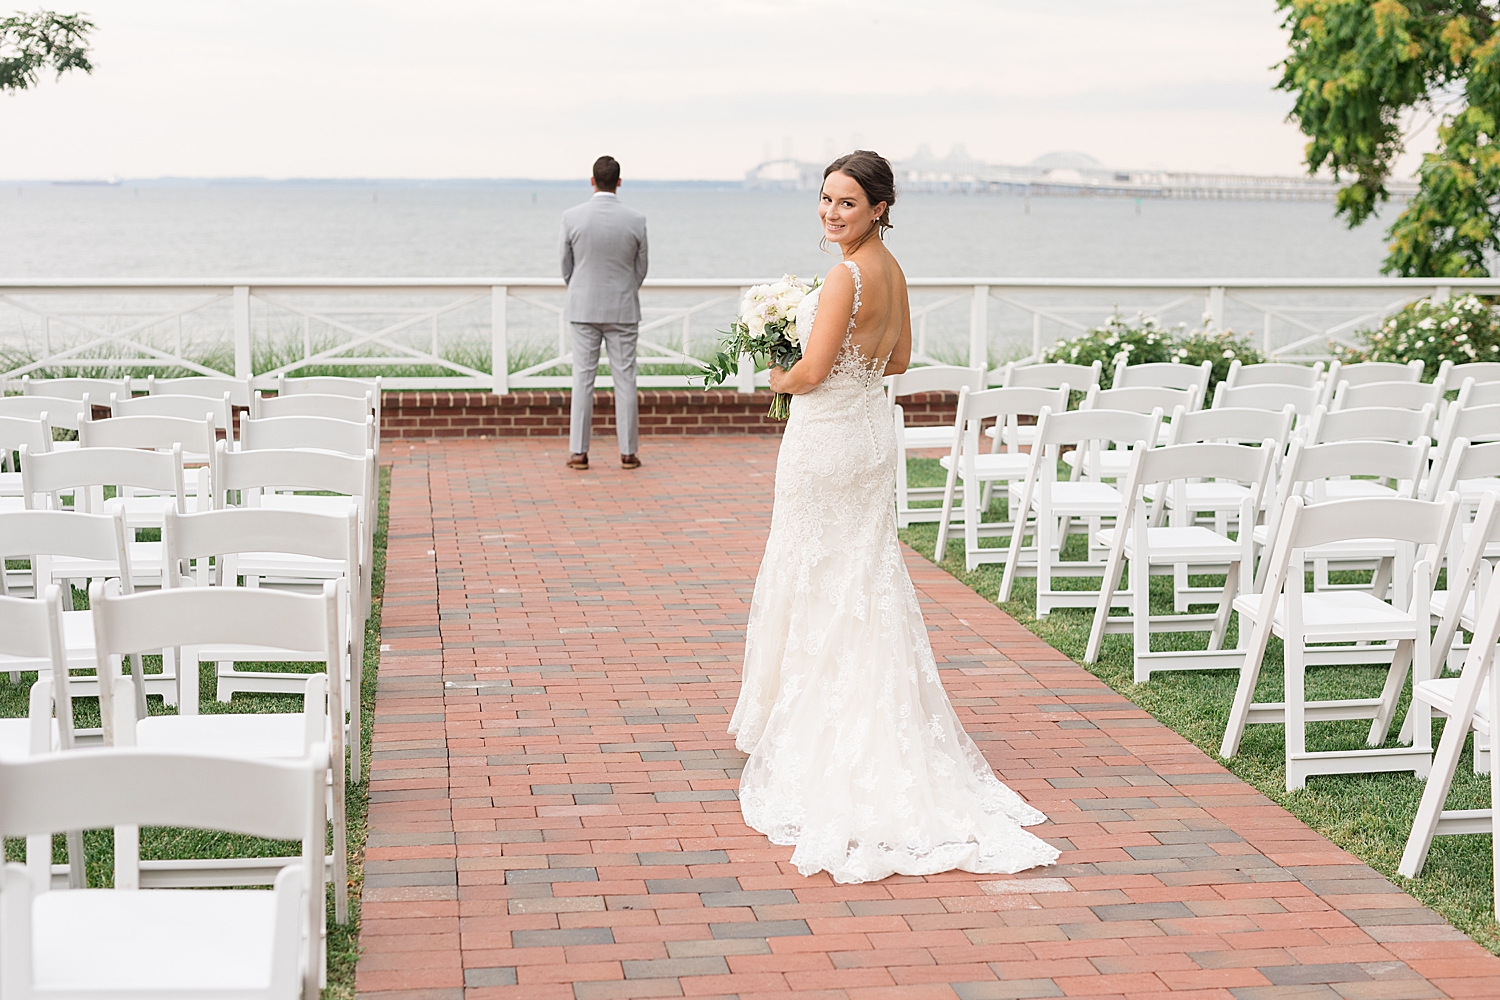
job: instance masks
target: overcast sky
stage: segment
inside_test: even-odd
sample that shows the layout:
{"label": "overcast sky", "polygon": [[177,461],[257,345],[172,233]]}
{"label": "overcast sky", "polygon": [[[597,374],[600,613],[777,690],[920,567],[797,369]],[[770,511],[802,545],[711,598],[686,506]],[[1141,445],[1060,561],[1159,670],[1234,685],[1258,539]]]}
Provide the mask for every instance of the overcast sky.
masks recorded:
{"label": "overcast sky", "polygon": [[1286,42],[1272,0],[1076,0],[1065,5],[1016,0],[397,0],[80,0],[97,24],[95,74],[70,76],[0,102],[0,177],[15,179],[183,176],[345,177],[577,177],[603,151],[619,157],[629,178],[738,178],[770,152],[820,161],[856,142],[901,159],[925,143],[941,156],[956,142],[990,162],[1022,163],[1048,151],[1080,149],[1113,166],[1298,173],[1304,137],[1285,119],[1290,97],[1271,90]]}

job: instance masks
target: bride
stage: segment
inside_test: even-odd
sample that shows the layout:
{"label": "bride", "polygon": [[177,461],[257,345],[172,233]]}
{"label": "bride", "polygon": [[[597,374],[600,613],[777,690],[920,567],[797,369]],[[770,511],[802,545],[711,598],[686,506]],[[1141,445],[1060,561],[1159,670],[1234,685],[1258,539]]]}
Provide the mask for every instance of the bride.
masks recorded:
{"label": "bride", "polygon": [[1059,851],[1022,828],[1047,818],[999,781],[959,722],[943,689],[896,535],[894,503],[895,445],[892,415],[882,387],[882,375],[906,371],[911,353],[910,313],[904,274],[882,241],[896,194],[889,162],[871,151],[857,151],[834,161],[825,171],[819,210],[826,241],[838,244],[844,259],[797,310],[805,357],[788,370],[772,369],[771,388],[794,396],[777,464],[773,521],[751,604],[741,692],[729,727],[739,749],[749,754],[739,790],[745,821],[780,845],[796,845],[791,860],[804,876],[824,869],[839,883],[874,881],[892,874],[923,875],[956,869],[980,873],[1009,873],[1055,862]]}

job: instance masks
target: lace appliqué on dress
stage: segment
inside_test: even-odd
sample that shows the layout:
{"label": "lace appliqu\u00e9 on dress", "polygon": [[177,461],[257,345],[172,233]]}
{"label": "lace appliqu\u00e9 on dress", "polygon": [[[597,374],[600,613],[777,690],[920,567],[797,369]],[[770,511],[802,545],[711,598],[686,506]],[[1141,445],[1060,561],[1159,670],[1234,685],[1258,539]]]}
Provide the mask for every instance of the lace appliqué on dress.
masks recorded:
{"label": "lace appliqu\u00e9 on dress", "polygon": [[[897,540],[894,508],[895,442],[890,410],[881,385],[885,360],[867,358],[852,341],[863,290],[858,266],[847,261],[855,279],[855,299],[843,345],[829,377],[815,390],[794,397],[778,460],[772,525],[751,605],[741,692],[728,730],[748,757],[739,793],[746,822],[779,844],[796,846],[791,860],[804,875],[826,869],[838,883],[878,880],[894,873],[920,875],[958,868],[983,873],[1013,872],[1055,861],[1059,851],[1020,827],[1046,820],[999,780],[963,729],[942,687],[915,594]],[[799,329],[811,329],[816,292],[799,308]]]}

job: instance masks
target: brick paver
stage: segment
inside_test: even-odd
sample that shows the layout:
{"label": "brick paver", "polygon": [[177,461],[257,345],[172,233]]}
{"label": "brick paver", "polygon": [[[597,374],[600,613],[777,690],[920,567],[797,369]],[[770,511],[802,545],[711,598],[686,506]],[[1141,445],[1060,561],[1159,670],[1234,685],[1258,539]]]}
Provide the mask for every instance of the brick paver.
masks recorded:
{"label": "brick paver", "polygon": [[744,621],[769,519],[776,440],[737,437],[651,443],[639,472],[620,472],[602,440],[594,472],[565,472],[562,440],[395,442],[380,689],[376,712],[359,992],[383,1000],[812,996],[825,1000],[994,1000],[1039,997],[1362,1000],[1500,996],[1500,962],[1354,858],[1332,845],[926,560],[907,553],[947,688],[966,727],[1004,780],[1052,818],[1039,832],[1065,851],[1058,866],[1007,878],[956,873],[845,887],[795,873],[789,855],[743,824],[735,797],[741,756],[723,731],[737,693]]}

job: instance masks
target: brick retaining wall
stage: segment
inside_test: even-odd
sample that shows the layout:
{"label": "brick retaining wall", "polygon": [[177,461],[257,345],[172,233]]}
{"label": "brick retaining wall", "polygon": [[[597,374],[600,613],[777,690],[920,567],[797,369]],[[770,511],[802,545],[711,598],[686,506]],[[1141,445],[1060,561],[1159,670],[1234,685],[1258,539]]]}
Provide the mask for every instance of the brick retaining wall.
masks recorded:
{"label": "brick retaining wall", "polygon": [[[382,437],[396,439],[567,436],[571,393],[564,391],[532,391],[497,395],[486,391],[387,392],[382,395]],[[642,390],[639,394],[641,436],[740,434],[780,434],[784,424],[765,416],[773,395],[767,390],[748,394],[722,390]],[[923,393],[901,398],[908,425],[951,424],[956,413],[956,393]],[[592,432],[609,437],[615,434],[614,393],[603,391],[596,393]]]}

